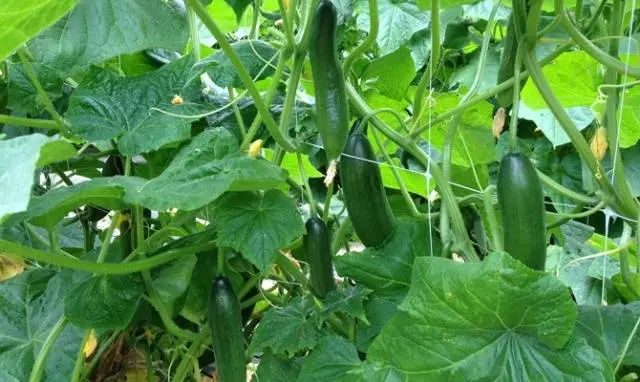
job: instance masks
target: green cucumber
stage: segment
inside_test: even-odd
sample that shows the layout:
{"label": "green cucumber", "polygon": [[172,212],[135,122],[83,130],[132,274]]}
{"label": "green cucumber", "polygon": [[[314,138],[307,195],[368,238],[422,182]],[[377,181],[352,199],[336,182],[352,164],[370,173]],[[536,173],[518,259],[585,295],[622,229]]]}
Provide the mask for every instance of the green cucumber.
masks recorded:
{"label": "green cucumber", "polygon": [[307,261],[310,269],[311,283],[313,289],[317,296],[324,297],[335,288],[335,283],[332,263],[331,244],[329,232],[326,226],[322,220],[316,217],[311,217],[305,224],[306,233],[303,238],[303,243]]}
{"label": "green cucumber", "polygon": [[508,153],[502,159],[499,170],[497,184],[497,194],[501,211],[504,237],[504,248],[506,252],[532,269],[545,270],[546,252],[547,246],[544,213],[544,198],[540,180],[533,165],[527,157],[520,153]]}
{"label": "green cucumber", "polygon": [[246,382],[246,375],[245,340],[243,335],[241,311],[239,301],[228,278],[219,275],[212,283],[208,307],[208,315],[213,341],[213,347],[219,376],[221,381],[228,382]]}
{"label": "green cucumber", "polygon": [[330,0],[320,0],[313,19],[309,49],[309,54],[315,91],[316,115],[316,124],[326,155],[328,164],[333,161],[338,159],[342,151],[348,136],[349,126],[349,112],[344,75],[337,56],[336,32],[337,26],[337,10]]}
{"label": "green cucumber", "polygon": [[368,247],[378,247],[394,232],[397,224],[389,203],[384,189],[379,167],[372,147],[367,137],[356,131],[349,138],[346,144],[343,157],[340,161],[339,170],[344,200],[353,228],[364,245]]}

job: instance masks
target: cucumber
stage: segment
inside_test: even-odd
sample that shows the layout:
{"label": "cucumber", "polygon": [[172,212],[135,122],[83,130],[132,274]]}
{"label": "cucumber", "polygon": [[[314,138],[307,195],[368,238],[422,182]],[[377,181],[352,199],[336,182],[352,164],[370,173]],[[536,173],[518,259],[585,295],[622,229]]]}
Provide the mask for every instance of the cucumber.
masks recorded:
{"label": "cucumber", "polygon": [[364,245],[368,247],[378,247],[395,231],[397,223],[390,206],[384,189],[378,164],[372,147],[367,137],[358,132],[356,132],[349,137],[344,150],[344,155],[340,161],[339,170],[344,200],[353,228]]}
{"label": "cucumber", "polygon": [[[519,40],[518,36],[523,36],[526,32],[526,16],[530,8],[530,4],[525,4],[525,9],[519,9],[518,19],[523,23],[517,31],[516,26],[516,18],[514,15],[518,10],[513,10],[508,22],[506,35],[503,42],[504,48],[502,58],[498,72],[497,85],[510,79],[514,76]],[[514,88],[511,87],[497,94],[498,105],[506,109],[511,106],[513,102]],[[527,78],[520,80],[520,91],[524,88]],[[524,65],[521,63],[519,70],[524,69]]]}
{"label": "cucumber", "polygon": [[497,192],[502,218],[504,237],[504,249],[512,256],[531,268],[544,271],[545,267],[547,242],[545,229],[543,192],[539,178],[534,167],[526,156],[520,153],[508,153],[503,158],[500,165],[497,183]]}
{"label": "cucumber", "polygon": [[316,124],[327,158],[327,163],[338,159],[343,149],[348,136],[349,126],[349,104],[346,94],[344,75],[337,56],[336,32],[337,26],[337,10],[330,0],[320,0],[313,19],[309,49],[309,54],[315,91],[316,115]]}
{"label": "cucumber", "polygon": [[239,301],[228,278],[221,276],[215,279],[212,284],[208,307],[208,315],[213,341],[213,347],[219,376],[221,381],[228,382],[246,382],[246,374],[245,341],[243,336],[241,310]]}
{"label": "cucumber", "polygon": [[310,269],[311,283],[313,289],[317,296],[324,298],[335,287],[335,283],[333,271],[330,236],[327,228],[323,221],[316,217],[311,217],[305,224],[306,233],[303,238],[303,243],[307,261]]}

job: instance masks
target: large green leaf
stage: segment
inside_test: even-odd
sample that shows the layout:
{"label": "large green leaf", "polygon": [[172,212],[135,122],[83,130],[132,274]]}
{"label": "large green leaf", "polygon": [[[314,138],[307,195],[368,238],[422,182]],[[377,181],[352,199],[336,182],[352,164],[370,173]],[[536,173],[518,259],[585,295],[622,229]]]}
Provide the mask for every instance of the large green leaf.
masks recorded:
{"label": "large green leaf", "polygon": [[128,189],[124,200],[158,210],[166,210],[172,208],[191,210],[199,208],[211,202],[227,191],[238,191],[268,189],[282,185],[285,179],[283,170],[269,162],[251,158],[239,152],[239,144],[226,129],[219,128],[206,130],[193,139],[191,143],[183,148],[161,175],[145,183],[136,189]]}
{"label": "large green leaf", "polygon": [[[590,107],[596,99],[597,95],[597,89],[602,81],[598,62],[583,51],[574,51],[572,52],[564,53],[554,60],[553,65],[547,65],[542,69],[545,77],[557,98],[565,108],[580,106]],[[537,110],[547,108],[545,101],[532,80],[527,82],[521,93],[521,99],[533,110]]]}
{"label": "large green leaf", "polygon": [[[257,81],[271,76],[275,70],[277,63],[277,50],[267,42],[260,40],[243,40],[232,44],[233,49],[252,78]],[[210,68],[208,72],[211,78],[218,86],[225,87],[243,88],[244,84],[239,76],[235,67],[231,62],[227,55],[222,51],[218,51],[209,57],[201,61],[200,65],[204,65]]]}
{"label": "large green leaf", "polygon": [[[379,32],[376,40],[383,55],[393,52],[401,46],[407,43],[415,33],[429,26],[430,18],[426,12],[421,11],[411,2],[393,2],[389,0],[378,0],[379,26]],[[356,3],[357,21],[357,28],[368,33],[370,29],[370,17],[368,3],[366,0],[360,0]]]}
{"label": "large green leaf", "polygon": [[617,364],[628,341],[629,343],[622,365],[640,365],[640,334],[636,331],[630,341],[629,337],[634,331],[634,327],[640,318],[640,301],[627,305],[595,306],[580,306],[578,321],[576,328],[577,333],[585,338],[591,346],[603,353],[612,364]]}
{"label": "large green leaf", "polygon": [[249,355],[264,349],[270,349],[276,354],[284,355],[290,358],[297,352],[301,350],[314,348],[323,333],[318,327],[319,321],[313,296],[308,295],[302,298],[295,298],[286,307],[275,307],[267,311],[258,326],[248,350]]}
{"label": "large green leaf", "polygon": [[72,322],[83,329],[124,329],[131,321],[142,295],[142,283],[138,275],[106,276],[93,277],[76,284],[70,292],[64,297],[64,306],[65,316]]}
{"label": "large green leaf", "polygon": [[[479,104],[466,108],[460,120],[457,132],[453,142],[452,153],[452,164],[463,167],[469,167],[473,165],[492,163],[495,159],[495,147],[494,138],[491,131],[492,121],[492,107],[490,103],[479,103]],[[435,104],[430,113],[425,112],[421,122],[426,125],[430,114],[434,117],[455,107],[460,103],[460,94],[451,92],[438,95],[435,100]],[[435,147],[442,151],[444,146],[449,126],[447,122],[432,127],[423,133],[422,137],[428,141]]]}
{"label": "large green leaf", "polygon": [[353,344],[342,337],[333,335],[324,337],[319,343],[316,349],[310,355],[306,357],[299,376],[297,382],[309,382],[322,381],[349,382],[354,381],[354,377],[361,372],[362,363],[359,358],[356,348]]}
{"label": "large green leaf", "polygon": [[471,376],[476,380],[509,381],[523,380],[566,381],[613,381],[613,376],[607,360],[583,340],[570,340],[578,313],[565,286],[551,275],[531,270],[504,253],[492,253],[481,263],[458,264],[444,258],[424,257],[415,260],[411,287],[397,314],[392,318],[369,348],[368,360],[403,373],[407,381],[439,381],[462,380]]}
{"label": "large green leaf", "polygon": [[366,315],[363,304],[367,297],[367,293],[371,292],[358,285],[353,287],[342,284],[338,288],[333,290],[328,293],[324,300],[325,305],[321,312],[321,318],[327,318],[333,314],[339,312],[357,319],[369,325]]}
{"label": "large green leaf", "polygon": [[[231,6],[235,12],[237,21],[239,22],[245,10],[252,2],[251,0],[225,0],[225,2]],[[210,2],[212,0],[206,0]]]}
{"label": "large green leaf", "polygon": [[405,217],[398,219],[398,227],[390,240],[383,245],[380,249],[368,248],[361,253],[349,253],[343,256],[336,257],[334,261],[337,271],[341,276],[352,278],[366,287],[379,292],[388,292],[407,291],[411,281],[411,271],[414,258],[428,256],[432,253],[439,254],[441,249],[441,245],[438,239],[430,234],[427,223],[423,220]]}
{"label": "large green leaf", "polygon": [[2,25],[0,32],[0,61],[3,60],[15,50],[34,36],[54,23],[72,9],[76,4],[78,0],[5,0],[0,3],[0,25]]}
{"label": "large green leaf", "polygon": [[[559,122],[555,117],[550,109],[545,107],[535,110],[529,107],[524,101],[520,101],[519,108],[518,117],[522,119],[533,121],[537,127],[541,130],[547,139],[551,142],[554,147],[570,143],[570,139]],[[566,112],[575,125],[578,130],[583,130],[592,124],[594,119],[594,115],[590,108],[586,106],[565,107]]]}
{"label": "large green leaf", "polygon": [[33,134],[6,140],[0,140],[0,222],[6,215],[26,210],[30,199],[31,189],[34,183],[34,172],[36,168],[58,160],[63,160],[74,154],[75,150],[68,142],[38,134]]}
{"label": "large green leaf", "polygon": [[177,260],[153,270],[151,286],[155,291],[162,303],[167,307],[171,307],[170,311],[177,314],[183,308],[187,295],[187,293],[198,258],[193,253],[182,257]]}
{"label": "large green leaf", "polygon": [[300,372],[304,358],[298,357],[291,359],[275,355],[271,352],[267,350],[260,359],[260,362],[256,371],[251,380],[252,382],[271,381],[296,381]]}
{"label": "large green leaf", "polygon": [[270,190],[264,193],[248,192],[238,192],[228,193],[215,201],[213,213],[219,232],[219,243],[224,246],[230,247],[240,252],[247,259],[263,272],[269,269],[275,258],[278,250],[302,235],[304,231],[302,220],[296,208],[294,201],[279,190]]}
{"label": "large green leaf", "polygon": [[109,58],[124,54],[128,54],[151,48],[162,48],[182,52],[188,38],[188,26],[184,12],[172,5],[172,2],[153,0],[81,0],[75,9],[65,17],[30,42],[29,47],[35,59],[68,75],[88,65],[102,62]]}
{"label": "large green leaf", "polygon": [[191,277],[187,292],[186,300],[182,312],[184,316],[195,322],[202,322],[206,319],[207,309],[207,303],[210,291],[211,282],[216,274],[216,252],[211,251],[196,253],[197,261]]}
{"label": "large green leaf", "polygon": [[[36,358],[45,340],[63,313],[63,305],[61,301],[71,284],[69,278],[45,268],[35,268],[0,284],[0,381],[24,381],[28,380]],[[68,323],[55,342],[46,361],[42,381],[62,382],[69,381],[69,377],[72,373],[82,339],[82,331]]]}
{"label": "large green leaf", "polygon": [[635,145],[640,138],[640,87],[635,86],[630,89],[625,91],[624,96],[621,100],[620,106],[621,110],[621,122],[619,132],[619,143],[621,148],[629,148]]}
{"label": "large green leaf", "polygon": [[415,75],[415,66],[409,49],[403,46],[395,51],[371,61],[365,70],[361,79],[365,87],[372,87],[382,94],[396,100],[402,100],[409,86]]}
{"label": "large green leaf", "polygon": [[129,188],[134,189],[141,186],[144,182],[143,178],[116,176],[108,178],[98,178],[66,187],[55,188],[40,196],[32,197],[26,212],[15,218],[27,219],[34,224],[45,227],[54,227],[70,210],[90,203],[99,207],[107,209],[122,209],[127,205],[122,201],[124,190]]}
{"label": "large green leaf", "polygon": [[[479,80],[477,92],[482,94],[496,85],[500,63],[500,53],[497,48],[493,47],[488,49],[485,65],[479,70],[482,70]],[[480,49],[477,49],[468,65],[465,65],[455,72],[450,80],[451,85],[458,83],[463,88],[470,88],[476,76],[479,67]],[[489,4],[493,7],[493,2]]]}
{"label": "large green leaf", "polygon": [[[77,135],[88,141],[107,141],[116,138],[119,151],[124,155],[131,156],[158,149],[166,144],[190,138],[190,122],[198,117],[175,116],[166,113],[180,113],[194,108],[193,101],[199,101],[200,95],[199,84],[196,73],[192,72],[192,59],[187,57],[164,66],[156,71],[137,77],[120,77],[105,70],[96,68],[90,71],[85,82],[72,93],[66,117],[71,126],[71,130]],[[185,104],[172,105],[173,95],[181,95]]]}
{"label": "large green leaf", "polygon": [[[15,113],[38,115],[44,111],[44,106],[38,96],[35,87],[27,75],[23,65],[9,63],[7,71],[8,73],[8,100],[7,107]],[[34,72],[38,80],[48,96],[51,100],[55,100],[63,95],[63,80],[56,71],[44,65],[37,63],[31,63]]]}

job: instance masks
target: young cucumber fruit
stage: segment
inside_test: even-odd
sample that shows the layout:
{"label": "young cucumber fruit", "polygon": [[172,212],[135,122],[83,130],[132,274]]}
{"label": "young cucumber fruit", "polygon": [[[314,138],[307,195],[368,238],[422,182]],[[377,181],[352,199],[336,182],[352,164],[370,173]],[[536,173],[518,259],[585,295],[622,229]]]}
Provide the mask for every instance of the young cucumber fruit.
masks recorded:
{"label": "young cucumber fruit", "polygon": [[208,315],[213,341],[213,347],[219,376],[221,381],[228,382],[246,382],[245,340],[243,334],[240,304],[231,284],[228,278],[221,276],[213,280],[208,306]]}
{"label": "young cucumber fruit", "polygon": [[315,88],[316,118],[316,123],[325,151],[328,164],[339,157],[346,142],[349,128],[349,117],[348,100],[346,95],[344,75],[337,56],[336,36],[337,20],[337,12],[335,6],[328,0],[320,0],[313,19],[309,49],[309,54],[313,80]]}
{"label": "young cucumber fruit", "polygon": [[520,153],[508,153],[503,158],[500,165],[497,184],[497,194],[501,211],[504,236],[504,249],[512,256],[531,268],[544,271],[546,258],[546,236],[544,216],[543,192],[539,178],[534,167],[526,156]]}
{"label": "young cucumber fruit", "polygon": [[378,164],[372,147],[367,137],[356,131],[349,137],[344,150],[345,155],[341,158],[339,168],[344,200],[353,228],[364,245],[370,247],[378,247],[394,232],[397,223],[389,204],[384,188]]}
{"label": "young cucumber fruit", "polygon": [[303,243],[307,261],[310,269],[311,283],[314,292],[320,297],[325,297],[329,292],[335,288],[335,282],[333,272],[330,235],[326,226],[322,220],[316,217],[311,217],[305,224],[306,233],[303,238]]}

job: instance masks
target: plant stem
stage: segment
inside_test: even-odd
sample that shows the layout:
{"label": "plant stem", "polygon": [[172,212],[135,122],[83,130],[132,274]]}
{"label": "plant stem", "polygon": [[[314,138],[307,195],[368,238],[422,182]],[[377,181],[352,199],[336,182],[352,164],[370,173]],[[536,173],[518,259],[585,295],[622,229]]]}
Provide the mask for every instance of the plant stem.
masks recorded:
{"label": "plant stem", "polygon": [[12,116],[8,115],[0,114],[0,124],[10,124],[28,127],[39,128],[47,130],[52,130],[57,131],[61,130],[60,126],[56,122],[52,120],[36,119],[21,117]]}
{"label": "plant stem", "polygon": [[121,214],[120,211],[116,211],[113,217],[112,217],[110,225],[105,234],[105,237],[103,241],[102,246],[100,250],[99,255],[96,261],[98,263],[103,263],[108,253],[108,250],[110,246],[114,231],[118,224],[120,219]]}
{"label": "plant stem", "polygon": [[55,253],[35,249],[2,239],[0,239],[0,254],[9,257],[25,259],[31,259],[41,263],[49,264],[60,267],[89,272],[100,275],[104,274],[115,275],[121,275],[135,273],[162,265],[185,255],[209,249],[215,246],[215,243],[209,243],[199,244],[181,248],[169,250],[160,254],[142,260],[130,262],[126,265],[115,263],[97,263],[66,256]]}
{"label": "plant stem", "polygon": [[429,62],[419,81],[413,101],[413,113],[412,124],[414,127],[414,133],[417,129],[418,125],[423,109],[423,99],[427,88],[430,88],[431,76],[436,69],[440,61],[440,0],[431,0],[431,49]]}
{"label": "plant stem", "polygon": [[346,217],[341,224],[335,234],[333,239],[332,246],[332,255],[336,255],[346,234],[350,231],[351,227],[351,222],[349,217]]}
{"label": "plant stem", "polygon": [[[241,136],[244,139],[247,134],[246,128],[240,110],[237,105],[237,103],[233,103],[232,107],[236,121],[240,130]],[[229,100],[230,99],[234,99],[235,97],[234,91],[232,87],[228,87]]]}
{"label": "plant stem", "polygon": [[[279,60],[273,75],[272,78],[272,82],[265,96],[265,104],[270,106],[279,84],[286,65],[286,62],[289,58],[291,54],[291,49],[287,47],[283,47],[280,51],[279,56]],[[263,120],[262,116],[259,112],[252,123],[243,139],[241,146],[241,150],[246,150],[252,142],[255,135]]]}
{"label": "plant stem", "polygon": [[[631,275],[629,264],[629,253],[628,249],[624,249],[624,250],[620,252],[619,258],[620,266],[620,273],[624,283],[629,291],[634,295],[636,299],[640,298],[632,280]],[[631,239],[632,231],[631,226],[625,222],[623,225],[623,232],[620,238],[621,243],[627,242]]]}
{"label": "plant stem", "polygon": [[519,109],[520,91],[521,82],[520,77],[520,69],[522,66],[522,54],[525,49],[524,47],[525,37],[520,38],[520,42],[516,51],[515,67],[513,79],[514,79],[513,88],[513,98],[509,130],[510,135],[510,149],[515,152],[518,148],[517,139],[517,133]]}
{"label": "plant stem", "polygon": [[262,277],[260,274],[256,274],[246,281],[237,293],[238,299],[242,299],[250,290],[258,284]]}
{"label": "plant stem", "polygon": [[367,36],[347,57],[344,61],[342,68],[344,73],[347,77],[355,60],[367,51],[375,42],[378,34],[379,24],[378,9],[377,0],[369,0],[368,3],[369,6],[370,26],[369,32]]}
{"label": "plant stem", "polygon": [[282,253],[283,252],[278,251],[275,261],[276,265],[284,272],[288,275],[292,277],[300,286],[304,288],[308,283],[308,281],[304,274],[295,266],[292,263],[288,257]]}
{"label": "plant stem", "polygon": [[628,66],[605,52],[598,47],[576,28],[571,21],[564,7],[563,0],[554,0],[556,15],[567,33],[578,46],[603,65],[614,70],[619,73],[625,75],[629,75],[635,78],[640,78],[640,68],[636,67]]}
{"label": "plant stem", "polygon": [[282,19],[285,32],[286,39],[288,44],[292,46],[294,42],[293,27],[294,20],[290,19],[285,4],[284,0],[278,0],[278,2],[280,13]]}
{"label": "plant stem", "polygon": [[542,183],[549,188],[576,202],[591,205],[598,203],[599,199],[596,197],[584,195],[574,191],[558,183],[553,179],[548,176],[541,171],[537,169],[535,169]]}
{"label": "plant stem", "polygon": [[63,315],[56,323],[50,331],[41,348],[35,361],[29,378],[29,382],[40,382],[43,374],[47,357],[52,347],[68,323],[67,319]]}
{"label": "plant stem", "polygon": [[[543,0],[531,0],[529,8],[527,11],[526,30],[526,49],[530,50],[535,48],[535,46],[537,39],[538,26]],[[519,72],[519,68],[515,70]]]}
{"label": "plant stem", "polygon": [[144,299],[157,311],[166,330],[171,334],[179,338],[186,340],[192,341],[196,341],[199,337],[193,332],[180,328],[173,320],[170,315],[167,311],[166,308],[158,298],[154,296],[143,296]]}
{"label": "plant stem", "polygon": [[184,381],[190,366],[191,366],[195,360],[197,363],[197,355],[200,350],[210,334],[209,332],[205,332],[198,334],[197,338],[191,343],[191,345],[182,359],[176,370],[173,380],[175,382],[180,382]]}
{"label": "plant stem", "polygon": [[399,187],[404,200],[406,204],[409,209],[411,216],[425,220],[426,220],[426,215],[419,212],[409,193],[405,184],[397,169],[395,164],[389,155],[386,151],[381,142],[375,129],[372,129],[371,131],[375,141],[383,155],[389,166]]}
{"label": "plant stem", "polygon": [[[623,162],[619,148],[619,133],[618,129],[619,125],[617,120],[620,90],[614,86],[607,86],[604,91],[607,96],[605,117],[606,121],[605,126],[606,130],[610,156],[613,164],[613,172],[611,181],[622,203],[629,205],[638,205],[632,194],[628,183],[626,179]],[[620,0],[614,0],[611,12],[610,35],[617,35],[621,32],[622,24],[622,15],[624,8]],[[605,83],[609,85],[617,85],[619,81],[618,74],[612,68],[608,67],[605,76]],[[613,57],[618,57],[619,45],[617,41],[611,41],[609,44],[609,54]]]}
{"label": "plant stem", "polygon": [[504,251],[503,244],[503,239],[498,227],[497,219],[494,207],[493,198],[493,193],[496,187],[492,185],[485,189],[483,198],[485,211],[489,225],[489,229],[492,239],[493,247],[495,251]]}
{"label": "plant stem", "polygon": [[41,102],[42,102],[45,108],[51,115],[58,126],[58,128],[62,133],[66,135],[70,134],[69,129],[64,120],[57,111],[47,93],[40,83],[35,72],[28,59],[28,53],[25,46],[17,51],[26,73],[29,79],[35,88],[37,93],[36,98]]}
{"label": "plant stem", "polygon": [[84,358],[85,360],[84,352],[84,348],[91,334],[91,328],[84,331],[83,339],[77,353],[76,359],[71,379],[71,382],[80,382],[80,378],[84,365]]}
{"label": "plant stem", "polygon": [[[444,181],[448,183],[451,179],[453,147],[454,142],[463,114],[459,113],[452,118],[447,128],[443,150],[442,164]],[[491,29],[487,27],[483,35],[483,41],[479,59],[473,81],[468,91],[462,98],[460,102],[464,103],[476,93],[479,87],[483,71],[485,67],[489,43],[491,36]],[[440,213],[440,233],[442,242],[445,243],[450,240],[450,229],[449,206],[443,203]],[[487,24],[491,25],[494,19],[500,3],[498,1],[494,6]]]}
{"label": "plant stem", "polygon": [[135,250],[139,247],[144,245],[145,241],[144,232],[144,208],[140,205],[136,205],[134,209],[134,219],[136,240],[135,241]]}
{"label": "plant stem", "polygon": [[253,81],[240,59],[229,43],[225,35],[208,13],[206,9],[200,2],[200,0],[186,0],[189,5],[193,8],[203,23],[210,31],[217,41],[229,60],[230,60],[248,92],[253,99],[257,109],[272,136],[278,145],[287,151],[295,151],[296,147],[289,139],[281,134],[276,123],[271,115],[268,107],[267,107]]}
{"label": "plant stem", "polygon": [[200,60],[200,45],[199,32],[197,22],[197,17],[192,8],[187,5],[187,14],[189,29],[190,38],[191,46],[192,51],[191,52],[196,63]]}
{"label": "plant stem", "polygon": [[282,134],[287,134],[292,113],[294,109],[297,90],[303,67],[306,55],[306,51],[296,50],[293,59],[293,67],[287,83],[287,90],[282,111],[280,118],[279,128]]}
{"label": "plant stem", "polygon": [[244,300],[240,303],[240,307],[241,309],[245,309],[254,305],[258,302],[264,300],[264,298],[261,294],[257,294],[253,296],[252,296],[245,300]]}
{"label": "plant stem", "polygon": [[331,201],[334,193],[334,182],[331,182],[328,186],[325,198],[322,220],[326,223],[328,223],[329,216],[330,212]]}
{"label": "plant stem", "polygon": [[304,167],[301,154],[298,151],[296,154],[300,173],[303,184],[302,188],[304,188],[303,192],[307,197],[310,207],[311,211],[313,215],[318,216],[318,213],[310,186],[304,170]]}

